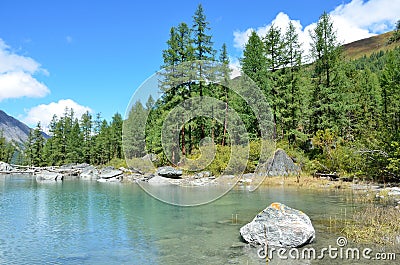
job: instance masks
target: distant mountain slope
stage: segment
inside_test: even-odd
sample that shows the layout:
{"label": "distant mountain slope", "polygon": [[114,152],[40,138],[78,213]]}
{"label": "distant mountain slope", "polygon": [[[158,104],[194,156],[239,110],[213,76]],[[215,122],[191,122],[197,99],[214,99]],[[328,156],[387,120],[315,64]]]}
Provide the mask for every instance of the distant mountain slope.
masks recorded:
{"label": "distant mountain slope", "polygon": [[[4,112],[5,111],[0,110],[0,131],[3,131],[3,136],[5,137],[7,141],[11,141],[13,140],[18,143],[21,144],[27,140],[31,129],[25,124],[11,116],[10,116]],[[48,138],[49,136],[43,133],[44,137]]]}
{"label": "distant mountain slope", "polygon": [[389,39],[393,34],[393,30],[379,35],[364,39],[359,40],[348,44],[343,45],[344,53],[346,58],[353,59],[357,59],[365,55],[369,56],[370,55],[375,52],[391,50],[395,48],[396,46],[400,46],[400,42],[394,43],[389,44],[391,45],[387,45]]}

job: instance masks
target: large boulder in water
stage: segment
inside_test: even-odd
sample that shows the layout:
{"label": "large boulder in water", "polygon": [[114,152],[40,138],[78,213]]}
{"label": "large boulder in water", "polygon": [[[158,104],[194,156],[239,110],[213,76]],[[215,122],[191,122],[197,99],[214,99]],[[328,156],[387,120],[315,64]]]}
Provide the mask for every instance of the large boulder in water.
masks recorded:
{"label": "large boulder in water", "polygon": [[267,160],[267,161],[263,166],[263,170],[267,175],[268,176],[281,176],[296,175],[300,173],[301,169],[298,165],[296,165],[293,161],[287,154],[284,150],[278,148],[275,152],[273,157]]}
{"label": "large boulder in water", "polygon": [[170,178],[180,178],[180,177],[182,174],[182,170],[179,170],[174,168],[170,166],[168,166],[164,167],[158,168],[157,173],[159,176]]}
{"label": "large boulder in water", "polygon": [[312,225],[310,218],[304,213],[280,203],[273,203],[257,215],[251,222],[240,228],[240,233],[245,241],[253,245],[265,245],[266,241],[267,244],[279,247],[300,247],[313,241],[315,237],[315,231]]}

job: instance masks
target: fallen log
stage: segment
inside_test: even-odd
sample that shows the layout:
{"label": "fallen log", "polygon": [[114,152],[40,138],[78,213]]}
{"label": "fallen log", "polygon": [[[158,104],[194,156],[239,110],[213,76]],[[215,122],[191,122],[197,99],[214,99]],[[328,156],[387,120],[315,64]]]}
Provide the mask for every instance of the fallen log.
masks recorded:
{"label": "fallen log", "polygon": [[339,179],[339,175],[336,172],[332,173],[321,173],[315,172],[313,177],[315,178],[319,177],[320,178],[324,178],[330,180],[337,180]]}

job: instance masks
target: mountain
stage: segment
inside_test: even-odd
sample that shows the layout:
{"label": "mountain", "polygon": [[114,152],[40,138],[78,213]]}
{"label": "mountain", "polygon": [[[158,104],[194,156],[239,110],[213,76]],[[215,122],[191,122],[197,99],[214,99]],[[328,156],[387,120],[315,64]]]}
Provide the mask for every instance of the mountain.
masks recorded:
{"label": "mountain", "polygon": [[[21,144],[27,140],[31,129],[25,124],[11,116],[10,116],[4,112],[5,111],[0,110],[0,131],[3,131],[3,135],[7,141],[14,141],[19,144]],[[49,136],[43,133],[43,134],[45,138],[49,138]]]}
{"label": "mountain", "polygon": [[365,55],[368,56],[374,53],[381,51],[393,50],[395,47],[400,45],[399,42],[388,44],[390,38],[395,32],[392,31],[368,38],[363,39],[347,44],[343,45],[343,49],[345,57],[351,59],[357,59]]}

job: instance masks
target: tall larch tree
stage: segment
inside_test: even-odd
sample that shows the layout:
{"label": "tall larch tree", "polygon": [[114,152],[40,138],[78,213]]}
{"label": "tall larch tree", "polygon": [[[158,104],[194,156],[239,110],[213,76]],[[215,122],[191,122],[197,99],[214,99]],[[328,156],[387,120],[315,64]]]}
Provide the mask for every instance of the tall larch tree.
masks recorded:
{"label": "tall larch tree", "polygon": [[304,133],[300,131],[301,116],[305,113],[303,111],[305,107],[303,102],[306,102],[306,97],[302,90],[301,78],[302,54],[302,49],[296,29],[291,21],[290,21],[284,36],[284,52],[283,86],[283,96],[285,104],[282,109],[282,121],[284,124],[284,134],[287,135],[289,143],[293,143],[298,135]]}
{"label": "tall larch tree", "polygon": [[282,85],[281,74],[277,71],[284,66],[285,62],[284,53],[284,40],[283,40],[280,28],[273,25],[272,24],[263,40],[265,47],[265,52],[267,67],[270,72],[269,77],[269,91],[271,99],[271,106],[273,110],[274,133],[274,137],[277,138],[277,128],[279,125],[280,107],[283,103],[281,92],[280,90]]}
{"label": "tall larch tree", "polygon": [[341,84],[340,80],[341,76],[340,72],[341,52],[340,45],[337,39],[337,34],[333,27],[333,23],[329,14],[323,13],[320,18],[314,31],[310,33],[312,38],[311,49],[311,54],[313,61],[313,87],[311,105],[312,112],[310,117],[311,129],[314,133],[320,130],[328,129],[326,128],[337,130],[342,125],[343,117],[343,112]]}

